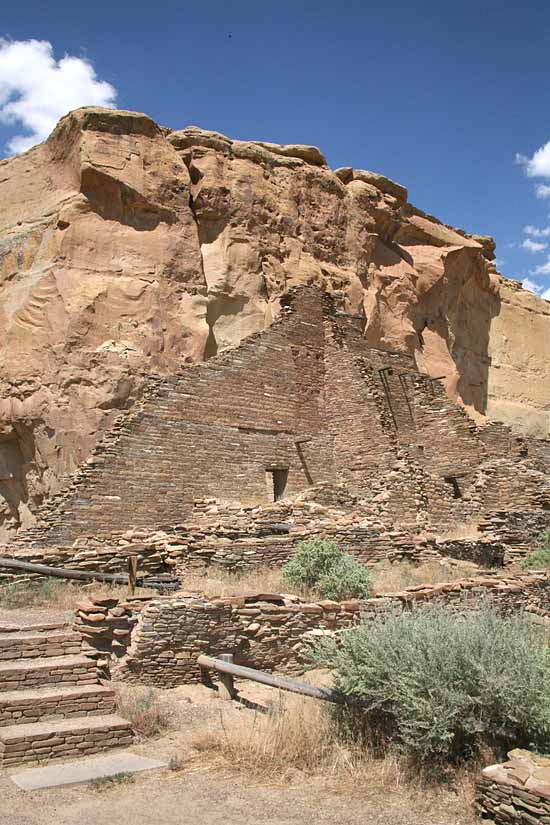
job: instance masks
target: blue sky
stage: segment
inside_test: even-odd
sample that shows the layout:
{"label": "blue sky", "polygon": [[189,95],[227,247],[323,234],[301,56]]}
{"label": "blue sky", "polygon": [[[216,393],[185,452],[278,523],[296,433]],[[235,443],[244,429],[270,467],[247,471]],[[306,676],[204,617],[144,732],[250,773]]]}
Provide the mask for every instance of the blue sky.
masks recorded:
{"label": "blue sky", "polygon": [[[178,129],[192,123],[242,139],[311,143],[320,146],[332,167],[347,165],[379,171],[408,186],[412,202],[450,224],[496,237],[501,271],[510,278],[528,278],[543,290],[550,289],[550,212],[550,149],[534,154],[550,141],[550,5],[547,0],[526,0],[520,6],[507,0],[447,2],[424,0],[313,2],[184,2],[143,3],[96,0],[89,3],[27,0],[23,7],[5,4],[0,22],[0,154],[9,154],[7,146],[24,147],[29,141],[12,142],[16,136],[45,131],[50,112],[103,99],[114,100],[118,107],[144,111],[161,123]],[[49,72],[42,70],[40,61],[8,62],[13,51],[1,56],[13,42],[33,39],[51,44]],[[89,60],[95,73],[77,61],[55,64],[67,55]]]}

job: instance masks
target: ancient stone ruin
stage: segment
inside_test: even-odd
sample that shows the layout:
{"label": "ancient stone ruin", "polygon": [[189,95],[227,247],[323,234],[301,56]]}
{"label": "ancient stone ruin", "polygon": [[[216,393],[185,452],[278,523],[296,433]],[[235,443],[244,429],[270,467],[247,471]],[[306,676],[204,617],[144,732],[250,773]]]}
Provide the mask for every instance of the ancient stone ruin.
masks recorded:
{"label": "ancient stone ruin", "polygon": [[492,422],[476,425],[460,405],[450,400],[441,382],[420,371],[410,355],[371,347],[365,342],[361,320],[335,309],[333,300],[315,287],[299,287],[284,300],[278,319],[266,330],[248,337],[236,348],[168,378],[150,379],[141,401],[129,412],[124,412],[65,487],[37,510],[37,525],[24,531],[2,552],[24,560],[98,569],[125,569],[125,555],[139,553],[143,567],[155,573],[217,563],[233,569],[284,562],[304,535],[330,537],[366,561],[452,556],[490,565],[507,564],[517,559],[548,524],[547,442],[514,435],[505,425]]}
{"label": "ancient stone ruin", "polygon": [[[0,161],[0,326],[5,331],[0,357],[0,538],[9,539],[22,527],[31,527],[41,502],[64,487],[65,479],[79,469],[122,411],[132,412],[154,382],[245,343],[250,358],[255,334],[270,327],[295,287],[315,285],[332,299],[334,310],[354,319],[364,346],[387,353],[398,352],[399,368],[388,380],[392,399],[402,398],[399,373],[413,370],[441,381],[449,398],[460,403],[477,420],[503,422],[520,435],[547,438],[549,391],[546,375],[549,305],[495,271],[493,240],[451,228],[408,202],[407,189],[376,173],[348,168],[331,171],[318,148],[238,141],[191,126],[175,132],[156,125],[146,114],[83,108],[64,117],[47,141],[18,157]],[[396,410],[397,425],[405,429],[408,410]],[[263,425],[271,429],[277,414],[273,404]],[[293,470],[287,491],[296,490],[298,470]],[[392,365],[388,355],[383,355],[378,368]],[[324,346],[311,339],[295,346]],[[282,474],[272,482],[284,485]]]}
{"label": "ancient stone ruin", "polygon": [[[405,188],[376,173],[346,168],[332,171],[316,148],[237,141],[192,126],[174,133],[135,113],[83,108],[64,117],[45,144],[0,164],[0,320],[7,331],[0,359],[0,557],[57,567],[106,572],[126,571],[129,556],[137,555],[140,572],[179,576],[184,590],[173,596],[101,599],[78,604],[73,625],[0,627],[0,755],[6,765],[90,752],[131,741],[130,725],[115,715],[112,691],[98,682],[101,675],[167,687],[199,680],[198,654],[231,652],[238,662],[270,670],[301,671],[307,639],[394,612],[442,603],[454,610],[476,609],[487,598],[505,613],[522,609],[538,622],[550,623],[548,571],[519,574],[513,569],[550,525],[547,353],[550,306],[496,272],[492,239],[451,228],[411,205]],[[367,564],[453,558],[486,568],[458,582],[409,589],[366,600],[304,602],[289,595],[257,593],[219,599],[185,591],[185,575],[222,569],[235,573],[285,563],[305,537],[329,538]],[[479,803],[485,811],[513,804],[515,791],[498,787],[504,770],[483,776]],[[518,797],[548,815],[547,804],[530,799],[531,789]],[[0,588],[19,574],[0,566]]]}

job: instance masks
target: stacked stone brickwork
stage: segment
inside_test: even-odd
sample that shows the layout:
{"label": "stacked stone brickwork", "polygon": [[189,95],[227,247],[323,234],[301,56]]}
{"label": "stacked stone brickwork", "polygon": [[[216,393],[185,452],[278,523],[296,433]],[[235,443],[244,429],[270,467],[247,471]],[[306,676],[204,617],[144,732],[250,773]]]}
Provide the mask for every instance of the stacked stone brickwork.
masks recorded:
{"label": "stacked stone brickwork", "polygon": [[481,816],[501,825],[512,823],[519,823],[527,825],[546,825],[550,820],[550,758],[537,755],[517,748],[508,754],[509,760],[503,764],[489,766],[483,770],[481,779],[477,784],[476,805]]}
{"label": "stacked stone brickwork", "polygon": [[433,585],[419,586],[365,600],[302,602],[297,597],[271,594],[248,594],[233,597],[211,598],[192,593],[120,603],[114,601],[80,605],[75,627],[84,638],[87,652],[105,667],[111,657],[114,675],[122,680],[162,686],[173,686],[199,680],[202,675],[196,661],[200,654],[232,653],[237,663],[265,670],[302,672],[304,667],[304,646],[317,636],[342,630],[361,620],[366,621],[411,609],[425,609],[435,604],[444,605],[455,611],[474,610],[489,602],[504,613],[525,610],[541,621],[550,622],[550,575],[544,572],[504,578],[495,576],[480,577]]}
{"label": "stacked stone brickwork", "polygon": [[[0,549],[0,555],[28,563],[67,568],[84,571],[97,571],[109,573],[126,572],[128,567],[128,556],[137,554],[139,561],[139,570],[142,575],[167,572],[167,554],[165,549],[141,543],[122,540],[105,542],[89,539],[76,547],[20,547],[10,546]],[[17,571],[0,568],[0,583],[10,581],[19,577]],[[32,573],[25,573],[26,578],[43,581],[43,576]]]}
{"label": "stacked stone brickwork", "polygon": [[[39,525],[25,532],[2,555],[26,555],[58,565],[106,569],[124,569],[127,554],[135,551],[124,537],[128,530],[175,532],[181,543],[179,559],[163,552],[138,551],[141,568],[160,573],[170,564],[186,569],[196,548],[205,557],[223,547],[224,563],[275,562],[287,558],[301,534],[331,537],[366,561],[384,558],[424,558],[430,551],[423,540],[469,529],[474,535],[481,520],[497,510],[532,512],[540,525],[542,512],[550,514],[550,488],[539,458],[530,460],[523,441],[519,446],[502,424],[479,429],[460,407],[450,401],[441,383],[417,371],[411,356],[368,347],[355,320],[336,310],[331,300],[313,287],[294,290],[269,330],[248,337],[240,346],[170,378],[152,381],[140,404],[129,414],[123,414],[85,465],[69,480],[67,489],[43,506]],[[290,518],[286,538],[276,530],[247,528],[245,538],[227,524],[226,514],[246,509],[253,522],[269,521],[273,500],[281,495]],[[309,493],[314,505],[303,519],[293,506]],[[338,492],[330,514],[323,512],[322,495],[332,489]],[[213,544],[196,535],[197,514]],[[216,506],[202,513],[201,501],[213,499]],[[238,542],[229,559],[225,549],[235,538]],[[502,537],[493,531],[488,538],[497,544]]]}
{"label": "stacked stone brickwork", "polygon": [[[520,432],[547,437],[550,391],[546,381],[550,304],[497,273],[493,239],[452,228],[408,202],[406,188],[375,172],[347,167],[332,171],[317,147],[241,141],[192,126],[172,133],[142,113],[86,108],[65,115],[45,144],[3,162],[0,180],[0,327],[2,331],[0,421],[0,541],[30,526],[44,499],[60,490],[65,476],[78,470],[121,411],[144,413],[154,432],[136,432],[138,461],[157,494],[158,505],[141,499],[143,488],[131,477],[129,486],[136,502],[136,526],[143,525],[148,507],[148,526],[160,527],[179,499],[201,486],[200,495],[234,495],[234,486],[221,461],[220,490],[205,491],[212,479],[183,471],[166,477],[163,446],[174,432],[175,460],[192,441],[200,464],[218,433],[221,458],[236,459],[239,443],[252,458],[248,474],[236,460],[232,474],[255,499],[262,485],[253,462],[286,460],[289,400],[295,417],[310,430],[335,403],[316,392],[322,371],[347,372],[338,354],[330,367],[327,346],[319,362],[311,339],[295,337],[295,350],[259,364],[276,339],[255,334],[268,329],[295,288],[314,286],[351,318],[363,347],[349,346],[355,358],[353,381],[365,361],[370,391],[377,393],[385,431],[394,426],[398,442],[417,459],[415,416],[423,416],[409,372],[423,373],[424,390],[429,394],[431,376],[441,376],[449,397],[477,415],[505,422]],[[381,436],[367,416],[361,443],[343,444],[341,473],[364,484],[374,461],[366,445]],[[226,369],[227,389],[220,411],[233,405],[253,413],[240,434],[211,424],[216,368]],[[110,501],[114,512],[122,487],[110,490],[93,474],[78,507],[84,532],[97,528],[95,511]],[[301,441],[305,467],[293,459],[288,469],[289,493],[308,471],[312,477],[326,470],[319,428],[311,441]],[[152,385],[163,393],[162,405],[187,407],[190,425],[185,434],[139,404]],[[440,471],[449,452],[451,477],[456,473],[453,437],[434,420],[429,423],[445,448],[420,442]],[[251,396],[237,369],[248,359],[246,339],[257,348],[256,393]],[[177,392],[181,368],[210,359],[214,367],[196,373],[187,396]],[[192,419],[193,392],[198,389],[202,420]],[[116,469],[117,479],[132,468],[129,454]],[[387,352],[377,367],[374,348]],[[278,401],[282,416],[272,414]]]}
{"label": "stacked stone brickwork", "polygon": [[130,724],[116,714],[115,692],[99,683],[97,661],[82,653],[82,637],[62,623],[23,626],[0,626],[0,767],[41,762],[57,758],[87,755],[113,747],[129,744],[133,737]]}

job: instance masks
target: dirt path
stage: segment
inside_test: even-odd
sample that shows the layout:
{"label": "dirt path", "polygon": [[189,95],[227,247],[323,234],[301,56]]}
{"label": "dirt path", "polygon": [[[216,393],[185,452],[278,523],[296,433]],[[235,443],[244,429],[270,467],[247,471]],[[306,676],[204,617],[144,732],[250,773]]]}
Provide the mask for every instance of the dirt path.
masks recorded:
{"label": "dirt path", "polygon": [[457,813],[456,799],[451,795],[442,799],[440,811],[413,810],[403,793],[384,794],[375,791],[373,800],[353,799],[323,793],[315,785],[289,789],[247,786],[235,778],[202,772],[177,774],[166,772],[139,778],[134,783],[103,791],[78,788],[28,793],[19,792],[7,777],[0,779],[0,825],[220,825],[303,825],[314,820],[317,825],[423,825],[471,825],[472,818]]}
{"label": "dirt path", "polygon": [[69,623],[72,619],[73,615],[73,611],[53,608],[29,608],[7,609],[3,608],[0,603],[0,626],[4,625],[8,627],[29,625],[33,624],[60,623]]}

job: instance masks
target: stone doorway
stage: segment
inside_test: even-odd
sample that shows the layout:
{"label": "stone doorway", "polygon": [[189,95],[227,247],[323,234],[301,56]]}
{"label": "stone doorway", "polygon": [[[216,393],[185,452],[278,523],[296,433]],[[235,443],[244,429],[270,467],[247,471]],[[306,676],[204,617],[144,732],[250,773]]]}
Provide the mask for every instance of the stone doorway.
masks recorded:
{"label": "stone doorway", "polygon": [[284,498],[284,494],[286,489],[288,477],[288,468],[278,468],[274,469],[266,470],[266,480],[268,496],[269,500],[274,501],[278,501]]}

